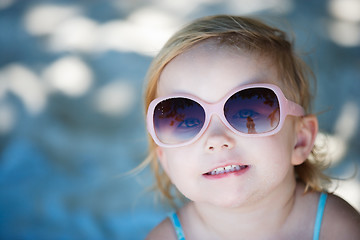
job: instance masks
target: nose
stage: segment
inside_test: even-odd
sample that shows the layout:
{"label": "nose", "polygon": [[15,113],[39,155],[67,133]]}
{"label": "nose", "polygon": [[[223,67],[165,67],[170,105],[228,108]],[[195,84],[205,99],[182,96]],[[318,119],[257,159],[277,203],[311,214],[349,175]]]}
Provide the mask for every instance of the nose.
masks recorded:
{"label": "nose", "polygon": [[233,148],[234,144],[232,140],[226,136],[222,136],[218,135],[219,136],[211,136],[207,141],[205,148],[207,152],[217,152],[228,149],[228,150]]}
{"label": "nose", "polygon": [[210,123],[205,135],[206,139],[205,144],[205,151],[212,153],[221,151],[225,150],[229,150],[233,148],[235,144],[235,139],[230,135],[234,134],[222,123],[220,119],[216,121],[214,121],[214,116]]}

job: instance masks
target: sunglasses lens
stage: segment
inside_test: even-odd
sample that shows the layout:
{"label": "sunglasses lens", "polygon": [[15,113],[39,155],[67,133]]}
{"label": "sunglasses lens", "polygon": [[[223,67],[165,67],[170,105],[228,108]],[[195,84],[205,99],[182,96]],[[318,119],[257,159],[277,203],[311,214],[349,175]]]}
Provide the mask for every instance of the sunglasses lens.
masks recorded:
{"label": "sunglasses lens", "polygon": [[258,87],[260,88],[254,88],[242,90],[231,96],[224,105],[224,113],[227,120],[233,128],[243,133],[254,134],[265,133],[274,130],[278,126],[280,119],[280,112],[278,99],[275,93],[270,89]]}
{"label": "sunglasses lens", "polygon": [[166,144],[177,144],[185,142],[195,137],[201,130],[204,124],[205,118],[205,113],[203,107],[195,101],[185,98],[172,98],[163,101],[157,104],[154,110],[153,119],[154,124],[155,132],[160,141]]}

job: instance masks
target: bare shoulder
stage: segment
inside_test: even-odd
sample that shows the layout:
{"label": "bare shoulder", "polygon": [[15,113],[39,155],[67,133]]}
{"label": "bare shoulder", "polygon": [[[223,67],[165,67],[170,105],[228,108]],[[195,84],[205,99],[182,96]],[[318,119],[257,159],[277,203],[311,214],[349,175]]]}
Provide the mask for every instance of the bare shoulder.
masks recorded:
{"label": "bare shoulder", "polygon": [[360,239],[360,214],[348,203],[343,199],[333,194],[329,194],[324,213],[321,234],[321,239]]}
{"label": "bare shoulder", "polygon": [[146,238],[146,240],[177,240],[176,235],[170,220],[167,218],[164,220],[151,231]]}

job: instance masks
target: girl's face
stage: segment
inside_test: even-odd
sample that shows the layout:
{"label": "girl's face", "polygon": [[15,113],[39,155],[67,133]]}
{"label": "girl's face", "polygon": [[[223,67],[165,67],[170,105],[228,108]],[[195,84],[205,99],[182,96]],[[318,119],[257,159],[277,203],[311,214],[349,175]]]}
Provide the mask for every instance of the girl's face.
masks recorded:
{"label": "girl's face", "polygon": [[[248,137],[238,136],[225,126],[217,116],[213,115],[210,123],[204,134],[194,143],[183,147],[173,148],[157,148],[158,157],[164,169],[173,183],[187,198],[196,202],[203,202],[224,207],[238,207],[257,202],[267,196],[276,196],[295,187],[295,179],[293,169],[293,150],[296,143],[295,122],[292,117],[287,117],[285,124],[279,133],[266,137]],[[159,97],[181,92],[191,94],[208,102],[216,102],[234,88],[245,84],[256,83],[272,83],[280,87],[276,70],[267,59],[225,47],[219,47],[209,41],[196,46],[172,60],[165,68],[160,77],[157,93]],[[236,173],[213,175],[209,173],[220,167],[227,167],[227,169],[236,170]]]}

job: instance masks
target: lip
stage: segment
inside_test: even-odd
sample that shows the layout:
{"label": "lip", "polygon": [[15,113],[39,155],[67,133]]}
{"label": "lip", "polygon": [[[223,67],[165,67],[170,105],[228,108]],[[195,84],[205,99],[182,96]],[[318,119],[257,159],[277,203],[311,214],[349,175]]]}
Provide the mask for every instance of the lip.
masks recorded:
{"label": "lip", "polygon": [[[250,165],[244,164],[234,163],[236,164],[228,164],[221,166],[219,166],[206,173],[203,174],[204,177],[208,179],[219,179],[231,176],[237,176],[241,175],[245,173],[250,169]],[[241,166],[241,169],[239,170],[228,172],[221,173],[216,175],[211,175],[210,172],[211,172],[218,168],[226,168],[224,167],[229,166],[232,165],[237,165]]]}

